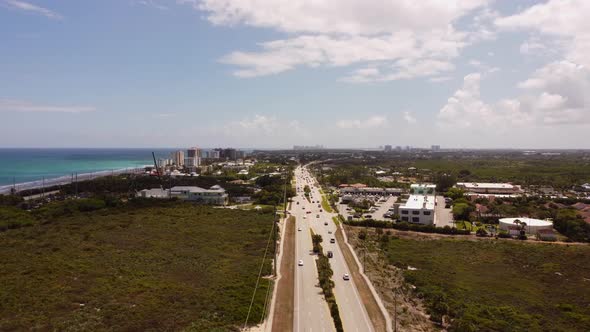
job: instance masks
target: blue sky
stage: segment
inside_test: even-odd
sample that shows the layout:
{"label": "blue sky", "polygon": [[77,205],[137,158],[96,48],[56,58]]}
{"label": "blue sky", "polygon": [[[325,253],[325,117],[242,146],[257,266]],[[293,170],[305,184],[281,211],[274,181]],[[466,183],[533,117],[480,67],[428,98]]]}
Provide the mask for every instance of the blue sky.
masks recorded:
{"label": "blue sky", "polygon": [[590,50],[589,1],[419,1],[338,0],[313,1],[277,0],[83,1],[0,0],[0,147],[127,147],[224,146],[278,148],[301,144],[322,144],[329,147],[375,147],[386,144],[397,145],[459,147],[590,148],[589,121],[590,103],[584,92],[590,87]]}

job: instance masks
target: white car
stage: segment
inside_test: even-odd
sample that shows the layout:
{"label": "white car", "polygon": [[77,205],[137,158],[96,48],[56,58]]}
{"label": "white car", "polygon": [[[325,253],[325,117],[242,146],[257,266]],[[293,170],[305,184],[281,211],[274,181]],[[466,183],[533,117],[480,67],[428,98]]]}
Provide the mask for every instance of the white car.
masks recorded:
{"label": "white car", "polygon": [[302,231],[302,229],[300,228],[298,228],[298,231]]}
{"label": "white car", "polygon": [[[349,274],[345,273],[343,276],[343,280],[350,280],[350,278]],[[302,261],[300,261],[301,263],[302,266]]]}
{"label": "white car", "polygon": [[299,260],[298,263],[299,266],[303,266],[303,261],[301,260]]}

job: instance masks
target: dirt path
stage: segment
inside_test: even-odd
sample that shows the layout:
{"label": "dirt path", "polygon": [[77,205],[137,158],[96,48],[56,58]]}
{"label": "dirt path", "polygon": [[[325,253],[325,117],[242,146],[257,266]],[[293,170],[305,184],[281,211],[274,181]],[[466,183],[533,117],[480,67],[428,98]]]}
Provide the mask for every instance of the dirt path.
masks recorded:
{"label": "dirt path", "polygon": [[290,217],[285,222],[285,227],[283,251],[280,268],[280,273],[281,277],[278,284],[274,314],[272,321],[272,331],[282,331],[293,332],[294,311],[295,261],[295,217]]}
{"label": "dirt path", "polygon": [[387,324],[385,318],[366,281],[360,273],[360,269],[349,247],[346,245],[344,237],[342,233],[342,226],[339,226],[336,233],[337,242],[343,254],[350,271],[353,280],[370,319],[374,327],[376,332],[383,332],[387,331]]}
{"label": "dirt path", "polygon": [[[577,242],[546,241],[532,240],[534,239],[526,240],[518,240],[510,238],[481,237],[479,237],[473,234],[469,235],[455,235],[431,233],[426,233],[410,231],[404,231],[393,229],[384,229],[384,231],[390,231],[395,236],[406,239],[419,240],[449,239],[456,239],[476,241],[513,241],[521,243],[526,243],[546,245],[554,245],[577,246],[586,246],[590,245],[589,243]],[[348,227],[361,229],[358,227],[348,226]]]}

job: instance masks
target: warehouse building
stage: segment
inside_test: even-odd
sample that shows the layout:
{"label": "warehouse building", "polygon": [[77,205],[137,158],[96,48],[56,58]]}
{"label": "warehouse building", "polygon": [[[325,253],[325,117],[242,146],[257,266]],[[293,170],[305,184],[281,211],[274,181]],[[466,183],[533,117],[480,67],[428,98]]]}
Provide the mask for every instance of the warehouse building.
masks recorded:
{"label": "warehouse building", "polygon": [[482,183],[460,182],[456,184],[456,187],[462,189],[469,195],[477,194],[486,195],[517,195],[523,192],[519,186],[508,183]]}

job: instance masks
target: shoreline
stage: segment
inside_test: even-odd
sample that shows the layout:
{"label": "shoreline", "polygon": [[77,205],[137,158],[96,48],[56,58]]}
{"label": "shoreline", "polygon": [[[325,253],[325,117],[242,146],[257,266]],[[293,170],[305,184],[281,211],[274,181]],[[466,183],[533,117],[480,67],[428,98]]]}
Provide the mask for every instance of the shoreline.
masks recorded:
{"label": "shoreline", "polygon": [[136,174],[144,171],[145,165],[141,167],[131,167],[108,170],[104,170],[86,173],[77,174],[77,179],[72,177],[72,175],[77,173],[73,172],[69,175],[65,175],[48,179],[31,181],[7,185],[0,185],[0,194],[10,194],[12,189],[15,188],[17,193],[22,191],[36,189],[46,188],[59,185],[64,185],[72,183],[76,181],[84,181],[96,179],[96,178],[127,173],[132,173]]}

